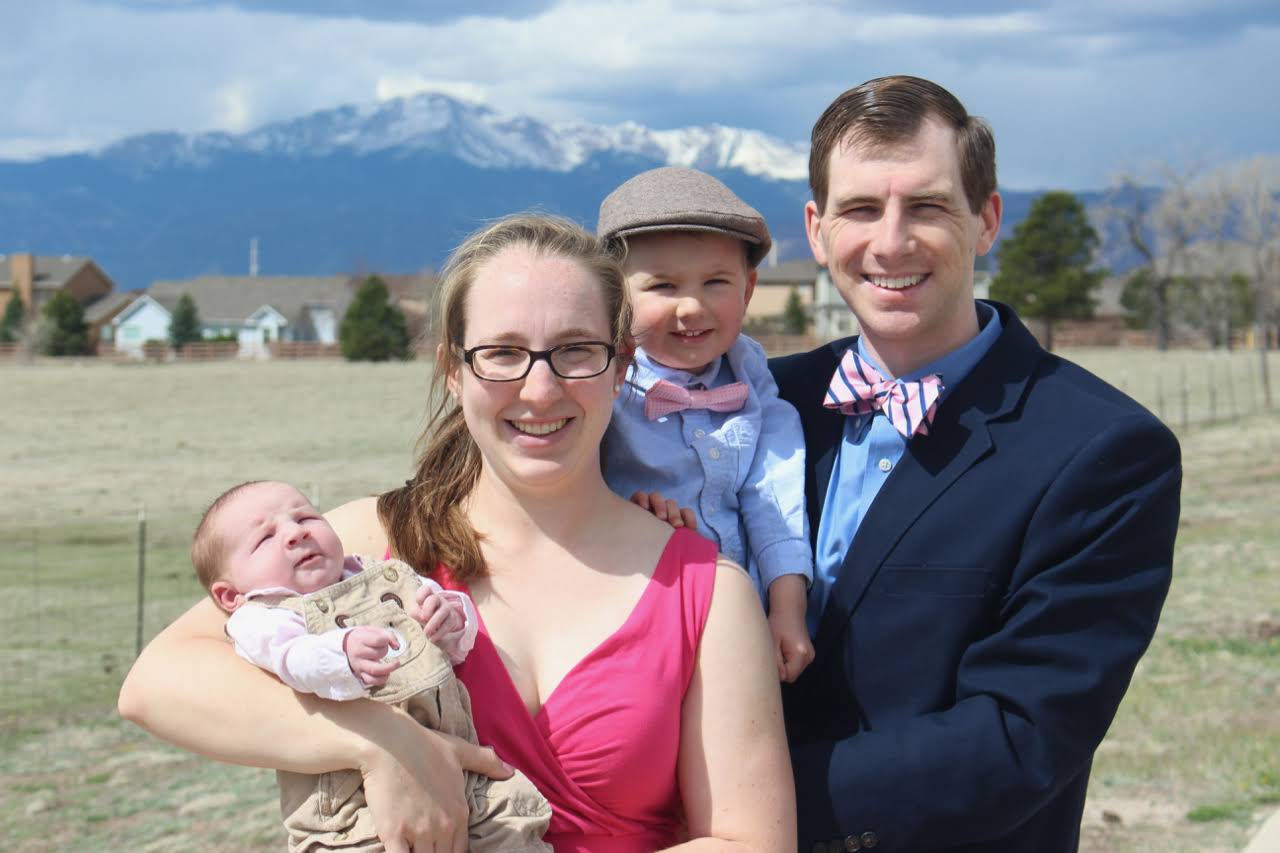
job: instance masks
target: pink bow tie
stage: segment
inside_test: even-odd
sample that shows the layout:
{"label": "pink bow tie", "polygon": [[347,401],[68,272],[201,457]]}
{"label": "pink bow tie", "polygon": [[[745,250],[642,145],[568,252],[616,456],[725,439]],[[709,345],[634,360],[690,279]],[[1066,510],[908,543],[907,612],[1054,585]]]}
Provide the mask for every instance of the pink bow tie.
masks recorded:
{"label": "pink bow tie", "polygon": [[931,374],[909,382],[887,379],[850,349],[845,354],[837,368],[827,392],[824,407],[838,409],[846,415],[872,414],[877,410],[883,412],[892,425],[907,439],[916,434],[928,434],[930,422],[934,419],[938,398],[944,388],[938,375]]}
{"label": "pink bow tie", "polygon": [[666,380],[658,380],[646,393],[645,414],[648,419],[653,420],[675,412],[691,409],[706,409],[718,412],[728,412],[740,410],[748,397],[748,386],[742,381],[706,390],[686,388]]}

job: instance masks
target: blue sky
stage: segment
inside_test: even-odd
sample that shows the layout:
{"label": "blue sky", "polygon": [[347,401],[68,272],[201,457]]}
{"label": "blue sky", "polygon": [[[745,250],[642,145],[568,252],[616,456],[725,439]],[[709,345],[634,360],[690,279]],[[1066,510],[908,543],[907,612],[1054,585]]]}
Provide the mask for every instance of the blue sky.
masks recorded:
{"label": "blue sky", "polygon": [[816,116],[839,92],[872,76],[913,73],[945,84],[996,128],[1002,185],[1013,188],[1101,188],[1120,170],[1140,170],[1154,161],[1211,163],[1280,150],[1280,109],[1272,92],[1280,73],[1280,3],[1268,0],[1054,0],[1040,2],[885,0],[842,2],[780,0],[243,0],[0,0],[0,105],[0,158],[29,158],[99,146],[131,134],[157,130],[247,130],[260,124],[346,103],[362,103],[432,89],[547,120],[636,121],[659,129],[712,122],[761,130],[792,141],[804,141]]}

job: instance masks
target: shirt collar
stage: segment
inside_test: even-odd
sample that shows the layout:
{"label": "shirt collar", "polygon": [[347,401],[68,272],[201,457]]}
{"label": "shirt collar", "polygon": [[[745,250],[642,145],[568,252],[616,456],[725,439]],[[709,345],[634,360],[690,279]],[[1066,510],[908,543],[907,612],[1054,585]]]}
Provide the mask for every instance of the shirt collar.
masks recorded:
{"label": "shirt collar", "polygon": [[[944,390],[939,402],[947,396],[951,389],[958,385],[987,353],[1002,333],[1002,325],[998,313],[991,305],[979,300],[975,300],[979,329],[978,334],[966,343],[926,365],[897,378],[904,381],[911,381],[930,374],[938,374],[942,379]],[[883,373],[883,367],[867,353],[863,339],[860,335],[856,344],[859,357],[868,362]]]}
{"label": "shirt collar", "polygon": [[720,371],[724,356],[719,356],[702,371],[695,373],[668,367],[655,362],[642,348],[637,348],[635,358],[635,368],[630,382],[646,391],[659,380],[664,380],[683,387],[688,387],[698,384],[711,388]]}

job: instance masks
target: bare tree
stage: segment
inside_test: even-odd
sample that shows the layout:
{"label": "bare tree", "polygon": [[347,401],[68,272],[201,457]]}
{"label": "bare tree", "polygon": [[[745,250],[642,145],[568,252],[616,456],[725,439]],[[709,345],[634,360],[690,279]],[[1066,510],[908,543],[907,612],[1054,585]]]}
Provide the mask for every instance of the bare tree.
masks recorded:
{"label": "bare tree", "polygon": [[1280,288],[1280,156],[1264,155],[1227,165],[1224,183],[1229,187],[1234,203],[1233,224],[1247,250],[1253,268],[1251,278],[1255,345],[1259,353],[1259,367],[1265,405],[1270,410],[1272,399],[1267,362],[1277,292]]}

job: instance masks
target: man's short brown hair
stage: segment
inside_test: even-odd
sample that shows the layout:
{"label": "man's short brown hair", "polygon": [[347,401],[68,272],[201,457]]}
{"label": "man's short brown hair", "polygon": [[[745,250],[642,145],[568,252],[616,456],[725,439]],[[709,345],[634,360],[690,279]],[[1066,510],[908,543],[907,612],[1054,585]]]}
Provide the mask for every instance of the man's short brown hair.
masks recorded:
{"label": "man's short brown hair", "polygon": [[825,210],[828,188],[829,164],[833,150],[843,145],[877,151],[913,140],[926,118],[934,117],[955,130],[958,145],[962,185],[972,213],[979,213],[996,188],[995,142],[991,129],[982,118],[969,115],[961,102],[941,86],[918,77],[895,75],[870,80],[839,95],[816,122],[812,131],[809,170],[811,192],[820,215]]}
{"label": "man's short brown hair", "polygon": [[216,535],[214,522],[220,509],[234,497],[247,488],[268,481],[252,480],[235,485],[217,497],[203,513],[193,536],[191,551],[192,563],[199,581],[208,591],[214,582],[224,576],[226,544],[223,537]]}

